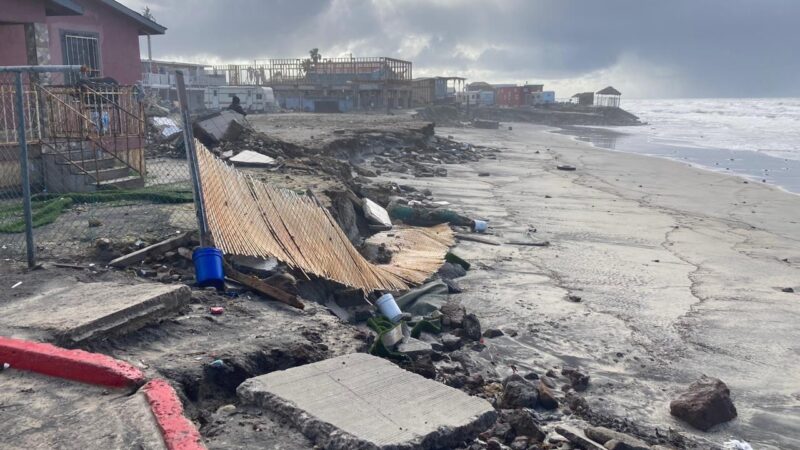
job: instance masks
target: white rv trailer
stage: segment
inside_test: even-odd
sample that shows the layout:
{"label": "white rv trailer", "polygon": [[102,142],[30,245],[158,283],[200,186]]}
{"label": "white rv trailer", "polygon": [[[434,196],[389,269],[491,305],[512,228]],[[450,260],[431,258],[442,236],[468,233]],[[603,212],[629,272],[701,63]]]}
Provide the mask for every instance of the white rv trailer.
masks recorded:
{"label": "white rv trailer", "polygon": [[210,86],[205,89],[205,107],[209,110],[219,110],[227,108],[231,103],[234,96],[238,96],[241,102],[241,105],[244,110],[250,112],[264,112],[272,110],[276,105],[273,91],[271,87],[249,86]]}

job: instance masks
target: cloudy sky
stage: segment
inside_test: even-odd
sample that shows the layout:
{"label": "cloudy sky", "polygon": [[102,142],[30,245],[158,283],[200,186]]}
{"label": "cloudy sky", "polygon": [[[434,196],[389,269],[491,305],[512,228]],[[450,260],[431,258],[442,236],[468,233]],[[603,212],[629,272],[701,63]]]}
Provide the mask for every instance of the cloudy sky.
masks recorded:
{"label": "cloudy sky", "polygon": [[414,61],[414,76],[459,75],[474,81],[544,83],[560,97],[613,84],[628,98],[689,97],[759,97],[800,96],[800,0],[232,0],[121,0],[136,11],[148,5],[159,23],[169,28],[166,35],[153,38],[153,58],[208,63],[246,62],[256,59],[306,56],[310,48],[318,47],[323,56],[392,56]]}

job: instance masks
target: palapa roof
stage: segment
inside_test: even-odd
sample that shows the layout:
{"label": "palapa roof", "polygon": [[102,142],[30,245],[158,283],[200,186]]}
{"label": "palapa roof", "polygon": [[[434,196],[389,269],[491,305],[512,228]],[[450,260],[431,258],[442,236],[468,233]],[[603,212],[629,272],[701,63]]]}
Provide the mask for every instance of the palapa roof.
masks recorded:
{"label": "palapa roof", "polygon": [[621,92],[620,92],[611,86],[607,87],[595,93],[601,95],[616,95],[621,96]]}

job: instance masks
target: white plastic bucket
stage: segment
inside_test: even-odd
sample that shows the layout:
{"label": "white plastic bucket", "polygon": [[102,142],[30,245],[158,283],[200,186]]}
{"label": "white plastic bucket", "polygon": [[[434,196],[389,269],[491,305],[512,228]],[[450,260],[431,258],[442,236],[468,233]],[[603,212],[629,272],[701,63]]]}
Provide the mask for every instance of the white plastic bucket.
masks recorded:
{"label": "white plastic bucket", "polygon": [[477,233],[482,233],[487,230],[488,225],[486,221],[485,221],[474,219],[473,221],[473,225],[474,231],[479,232]]}
{"label": "white plastic bucket", "polygon": [[402,313],[395,300],[393,296],[387,293],[382,296],[377,300],[376,304],[382,314],[395,324],[401,319]]}

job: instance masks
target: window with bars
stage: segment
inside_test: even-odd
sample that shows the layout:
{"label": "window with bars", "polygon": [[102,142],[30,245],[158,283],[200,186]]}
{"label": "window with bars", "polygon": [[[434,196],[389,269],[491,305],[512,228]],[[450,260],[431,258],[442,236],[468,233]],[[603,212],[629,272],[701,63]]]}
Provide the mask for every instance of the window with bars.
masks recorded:
{"label": "window with bars", "polygon": [[[68,65],[79,65],[88,67],[90,69],[89,76],[94,77],[100,76],[99,34],[93,33],[84,33],[80,32],[62,31],[63,64]],[[78,79],[79,74],[69,74],[67,80],[69,84],[74,84]]]}

